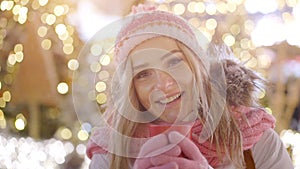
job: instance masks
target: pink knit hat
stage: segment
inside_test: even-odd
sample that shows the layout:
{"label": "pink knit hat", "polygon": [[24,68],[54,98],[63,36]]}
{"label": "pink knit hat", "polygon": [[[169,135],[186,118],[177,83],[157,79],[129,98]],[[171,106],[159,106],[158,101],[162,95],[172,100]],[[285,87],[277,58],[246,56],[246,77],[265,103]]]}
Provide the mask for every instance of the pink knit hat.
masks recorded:
{"label": "pink knit hat", "polygon": [[[159,36],[164,36],[172,38],[177,40],[185,44],[191,48],[194,52],[199,54],[201,50],[199,38],[203,37],[202,35],[196,36],[195,28],[194,28],[184,19],[179,16],[167,12],[161,11],[156,10],[155,7],[149,7],[142,5],[132,8],[133,15],[129,16],[127,22],[120,31],[118,35],[116,40],[115,51],[115,58],[118,63],[125,60],[132,49],[139,44],[144,41],[151,38]],[[207,39],[202,38],[201,41],[207,42]]]}

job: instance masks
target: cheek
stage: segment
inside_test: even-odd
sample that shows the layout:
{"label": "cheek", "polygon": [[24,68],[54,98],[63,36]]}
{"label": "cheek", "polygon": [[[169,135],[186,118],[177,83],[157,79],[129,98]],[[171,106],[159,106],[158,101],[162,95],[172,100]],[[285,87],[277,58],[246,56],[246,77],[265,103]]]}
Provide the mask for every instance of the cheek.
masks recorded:
{"label": "cheek", "polygon": [[[172,70],[172,75],[175,80],[179,85],[184,85],[186,87],[190,87],[191,84],[192,86],[193,78],[193,74],[190,69],[186,66],[181,66],[180,68],[173,71]],[[180,86],[182,87],[184,86]]]}
{"label": "cheek", "polygon": [[151,93],[150,86],[146,84],[142,84],[138,82],[134,82],[134,86],[136,91],[136,94],[140,103],[147,109],[150,107],[150,99],[149,101]]}

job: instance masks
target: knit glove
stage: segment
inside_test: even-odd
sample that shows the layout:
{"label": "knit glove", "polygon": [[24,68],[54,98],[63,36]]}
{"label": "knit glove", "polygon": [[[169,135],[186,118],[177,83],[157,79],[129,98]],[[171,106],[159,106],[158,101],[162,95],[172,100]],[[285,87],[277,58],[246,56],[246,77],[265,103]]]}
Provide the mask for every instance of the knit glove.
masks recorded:
{"label": "knit glove", "polygon": [[170,144],[168,138],[169,137],[165,134],[160,134],[158,135],[153,137],[143,144],[139,153],[139,155],[134,164],[133,169],[178,169],[178,165],[173,161],[168,161],[162,162],[159,164],[153,164],[152,161],[153,158],[156,159],[156,157],[160,157],[160,156],[172,158],[178,157],[181,153],[181,150],[179,146],[175,144]]}
{"label": "knit glove", "polygon": [[[175,162],[176,165],[175,168],[182,169],[208,169],[209,165],[207,161],[204,156],[200,152],[198,147],[189,139],[185,137],[179,133],[175,131],[173,131],[168,134],[168,138],[171,145],[173,144],[177,144],[180,148],[183,154],[184,155],[176,156],[171,156],[164,154],[156,156],[151,158],[151,164],[155,166],[158,166],[166,164],[172,164]],[[155,167],[157,168],[152,168],[155,169],[161,169],[163,168]]]}

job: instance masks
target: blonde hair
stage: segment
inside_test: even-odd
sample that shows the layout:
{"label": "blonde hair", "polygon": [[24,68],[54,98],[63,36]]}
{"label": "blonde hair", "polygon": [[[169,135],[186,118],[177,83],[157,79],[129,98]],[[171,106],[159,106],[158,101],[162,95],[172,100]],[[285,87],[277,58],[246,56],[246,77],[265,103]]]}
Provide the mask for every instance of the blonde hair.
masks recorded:
{"label": "blonde hair", "polygon": [[[241,133],[230,112],[229,106],[226,101],[226,96],[224,96],[218,83],[211,82],[213,80],[210,74],[211,68],[206,65],[203,59],[205,57],[205,53],[200,53],[197,55],[190,50],[187,46],[176,40],[175,41],[184,54],[191,70],[194,74],[194,81],[195,99],[200,121],[204,124],[208,122],[209,126],[207,133],[211,142],[216,145],[217,150],[220,160],[222,160],[222,154],[224,154],[230,159],[231,159],[236,168],[243,168],[244,165]],[[116,107],[112,119],[112,126],[117,132],[129,137],[133,137],[136,129],[140,123],[127,119],[124,115],[136,116],[136,115],[141,107],[135,93],[134,87],[132,85],[133,74],[130,59],[128,59],[119,65],[115,74],[116,78],[112,82],[112,102],[110,106]],[[112,149],[110,169],[130,169],[130,159],[128,156],[130,145],[130,140],[115,133],[112,137],[112,141],[109,142]],[[215,125],[215,121],[220,122]]]}

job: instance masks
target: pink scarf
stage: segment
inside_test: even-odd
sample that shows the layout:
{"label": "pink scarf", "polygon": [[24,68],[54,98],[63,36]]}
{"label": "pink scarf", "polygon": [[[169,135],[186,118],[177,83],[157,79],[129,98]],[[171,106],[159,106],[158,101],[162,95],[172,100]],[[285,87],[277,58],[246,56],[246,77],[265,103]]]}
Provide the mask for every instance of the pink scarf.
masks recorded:
{"label": "pink scarf", "polygon": [[[238,112],[242,112],[245,113],[246,119],[242,118],[243,117],[237,114],[236,115],[239,129],[240,129],[242,134],[242,138],[243,150],[246,150],[252,148],[254,144],[258,142],[260,138],[263,134],[265,130],[276,127],[275,126],[275,118],[271,115],[267,113],[262,109],[242,107],[240,107]],[[211,166],[214,167],[218,166],[219,162],[218,156],[217,154],[215,145],[213,145],[208,141],[205,142],[201,144],[198,142],[196,138],[193,138],[194,143],[198,146],[200,151],[205,157],[208,161]],[[198,136],[201,132],[203,127],[201,123],[197,121],[194,125],[192,129],[192,132]]]}
{"label": "pink scarf", "polygon": [[[258,142],[260,138],[263,134],[265,130],[275,127],[275,120],[273,116],[267,113],[262,109],[243,107],[239,107],[236,112],[235,116],[237,120],[239,129],[240,129],[242,134],[243,140],[242,139],[243,149],[246,150],[252,148],[254,144]],[[89,158],[92,158],[93,154],[102,153],[100,154],[107,153],[105,149],[108,145],[107,141],[109,136],[109,128],[101,128],[100,130],[96,130],[93,134],[87,145],[87,154]],[[193,140],[198,147],[200,151],[205,157],[209,163],[212,167],[216,167],[220,162],[216,151],[216,147],[208,141],[201,144],[196,140],[198,139],[194,137]],[[203,125],[197,120],[192,128],[192,133],[198,135],[201,133]],[[149,137],[149,134],[146,128],[141,127],[136,131],[138,131],[135,135],[135,137]],[[244,113],[246,118],[244,118],[239,114]]]}

